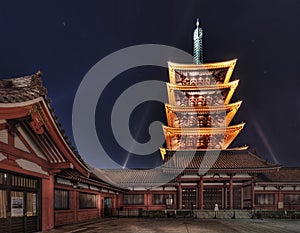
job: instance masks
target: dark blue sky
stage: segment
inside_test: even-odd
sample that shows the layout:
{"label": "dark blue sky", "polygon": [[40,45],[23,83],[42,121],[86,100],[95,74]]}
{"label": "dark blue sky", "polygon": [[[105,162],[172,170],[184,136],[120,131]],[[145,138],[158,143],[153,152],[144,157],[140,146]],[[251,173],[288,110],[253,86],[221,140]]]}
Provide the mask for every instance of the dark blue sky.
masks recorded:
{"label": "dark blue sky", "polygon": [[[300,166],[299,145],[300,133],[299,58],[300,24],[300,1],[296,0],[233,0],[225,1],[221,0],[157,1],[122,0],[108,1],[32,1],[1,1],[0,13],[1,41],[1,57],[0,70],[1,78],[15,77],[35,73],[38,69],[44,73],[43,79],[53,106],[68,136],[72,138],[72,105],[77,88],[87,71],[103,57],[122,48],[138,44],[150,43],[170,45],[192,53],[192,36],[196,18],[200,17],[204,31],[204,62],[222,61],[227,59],[238,58],[238,62],[232,78],[240,79],[240,84],[232,100],[243,100],[242,106],[234,119],[234,124],[245,120],[246,126],[232,146],[246,144],[255,149],[261,157],[289,166]],[[151,68],[129,70],[120,75],[106,90],[100,100],[96,115],[100,138],[114,158],[122,164],[127,154],[115,145],[108,127],[111,104],[120,92],[136,82],[149,79],[168,81],[167,71],[161,68]],[[134,135],[136,129],[141,129],[140,142],[147,139],[147,127],[150,122],[157,119],[165,120],[165,113],[162,105],[149,103],[142,106],[134,112],[132,130]],[[132,156],[129,161],[129,166],[154,166],[159,163],[159,153],[144,157]],[[146,110],[150,113],[146,119],[142,114]]]}

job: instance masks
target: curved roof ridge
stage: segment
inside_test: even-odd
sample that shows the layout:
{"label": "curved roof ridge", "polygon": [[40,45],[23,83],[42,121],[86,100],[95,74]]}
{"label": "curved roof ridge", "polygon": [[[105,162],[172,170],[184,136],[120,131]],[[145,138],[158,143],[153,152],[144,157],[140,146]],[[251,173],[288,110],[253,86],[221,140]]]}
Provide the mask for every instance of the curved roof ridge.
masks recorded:
{"label": "curved roof ridge", "polygon": [[43,84],[42,75],[43,75],[41,71],[38,71],[34,74],[19,77],[9,78],[4,79],[0,80],[0,103],[4,107],[6,105],[27,103],[25,102],[33,100],[40,98],[43,98],[46,108],[48,108],[49,113],[54,123],[62,137],[64,141],[69,149],[75,156],[78,161],[84,166],[87,171],[89,170],[85,162],[76,149],[72,144],[61,125],[57,117],[54,113],[54,109],[51,105],[51,100],[47,96],[47,90]]}
{"label": "curved roof ridge", "polygon": [[36,73],[31,75],[27,75],[22,77],[18,77],[5,79],[0,80],[0,103],[9,103],[24,102],[26,101],[35,99],[39,97],[45,97],[47,93],[47,89],[43,86],[42,78],[41,80],[42,73],[43,72],[39,71]]}
{"label": "curved roof ridge", "polygon": [[263,158],[252,151],[250,150],[248,150],[248,154],[251,156],[255,157],[261,161],[269,165],[280,165],[281,167],[281,164],[268,162],[267,159],[263,159]]}

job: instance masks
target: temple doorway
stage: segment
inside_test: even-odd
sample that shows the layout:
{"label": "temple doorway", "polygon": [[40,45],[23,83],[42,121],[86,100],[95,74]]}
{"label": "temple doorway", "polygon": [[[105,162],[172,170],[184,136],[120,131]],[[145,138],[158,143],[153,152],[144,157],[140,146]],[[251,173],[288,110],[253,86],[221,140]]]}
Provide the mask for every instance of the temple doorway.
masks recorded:
{"label": "temple doorway", "polygon": [[38,179],[31,178],[4,172],[0,172],[0,232],[14,233],[23,232],[27,233],[31,232],[35,232],[41,230],[40,215],[41,217],[40,208],[40,183]]}
{"label": "temple doorway", "polygon": [[197,189],[195,188],[183,188],[182,191],[182,209],[186,209],[191,210],[195,209],[197,206]]}
{"label": "temple doorway", "polygon": [[104,197],[103,202],[103,217],[111,217],[112,215],[112,198],[108,197]]}
{"label": "temple doorway", "polygon": [[222,188],[205,188],[203,194],[203,199],[204,209],[214,209],[216,203],[217,205],[218,203],[219,208],[222,208]]}

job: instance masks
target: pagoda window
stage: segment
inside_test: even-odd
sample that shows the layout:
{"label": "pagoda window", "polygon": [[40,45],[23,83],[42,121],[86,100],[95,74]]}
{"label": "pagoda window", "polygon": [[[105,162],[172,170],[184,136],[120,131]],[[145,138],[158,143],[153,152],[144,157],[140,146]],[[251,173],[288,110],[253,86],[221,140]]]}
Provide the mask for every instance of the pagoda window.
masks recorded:
{"label": "pagoda window", "polygon": [[124,205],[143,205],[144,203],[144,195],[142,194],[124,194],[122,200]]}
{"label": "pagoda window", "polygon": [[90,209],[97,208],[97,195],[85,193],[79,193],[79,208],[82,209]]}
{"label": "pagoda window", "polygon": [[189,113],[188,116],[188,126],[191,127],[196,127],[197,125],[197,119],[196,114],[192,113]]}
{"label": "pagoda window", "polygon": [[179,124],[180,122],[180,127],[188,127],[188,118],[186,114],[184,114],[180,117]]}
{"label": "pagoda window", "polygon": [[205,85],[210,85],[211,84],[211,80],[209,75],[206,76],[204,82],[205,80]]}
{"label": "pagoda window", "polygon": [[197,78],[195,77],[191,77],[190,82],[191,87],[192,86],[196,86],[197,84]]}
{"label": "pagoda window", "polygon": [[255,197],[255,204],[260,205],[271,205],[275,204],[275,195],[273,194],[256,194]]}
{"label": "pagoda window", "polygon": [[197,104],[195,105],[200,106],[204,106],[205,104],[205,100],[206,100],[204,95],[201,95],[197,96]]}
{"label": "pagoda window", "polygon": [[188,76],[183,76],[182,83],[182,85],[190,85],[190,80]]}
{"label": "pagoda window", "polygon": [[200,86],[204,85],[204,79],[201,75],[198,79],[198,83],[197,81],[198,86]]}
{"label": "pagoda window", "polygon": [[54,208],[58,210],[61,209],[61,210],[65,210],[70,209],[70,194],[68,190],[64,190],[56,189],[54,191]]}

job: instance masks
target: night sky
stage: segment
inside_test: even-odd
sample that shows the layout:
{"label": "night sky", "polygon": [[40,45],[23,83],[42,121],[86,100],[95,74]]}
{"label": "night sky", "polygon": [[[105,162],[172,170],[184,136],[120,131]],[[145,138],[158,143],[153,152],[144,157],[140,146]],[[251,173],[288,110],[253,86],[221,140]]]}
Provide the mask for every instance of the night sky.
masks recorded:
{"label": "night sky", "polygon": [[[109,54],[126,47],[139,44],[162,44],[176,47],[190,53],[192,52],[192,36],[196,20],[199,16],[204,32],[204,62],[215,62],[239,58],[231,80],[240,79],[240,84],[231,101],[244,100],[232,123],[246,122],[246,126],[231,146],[247,145],[265,159],[288,166],[300,166],[299,140],[300,136],[300,97],[299,93],[300,31],[300,0],[227,0],[153,1],[130,0],[90,1],[28,1],[2,1],[0,9],[1,49],[0,77],[5,78],[22,76],[35,73],[40,69],[43,73],[43,80],[53,107],[68,136],[72,139],[72,107],[75,94],[80,82],[92,66]],[[122,91],[135,83],[145,80],[154,79],[164,81],[168,80],[167,69],[155,67],[143,67],[128,70],[115,78],[100,97],[96,114],[98,135],[106,150],[119,164],[124,164],[128,153],[116,145],[109,126],[111,107]],[[147,102],[136,109],[132,114],[130,127],[133,135],[141,142],[148,140],[147,128],[153,120],[166,121],[163,104]],[[160,164],[160,153],[145,156],[130,155],[127,165],[133,167],[152,167]]]}

